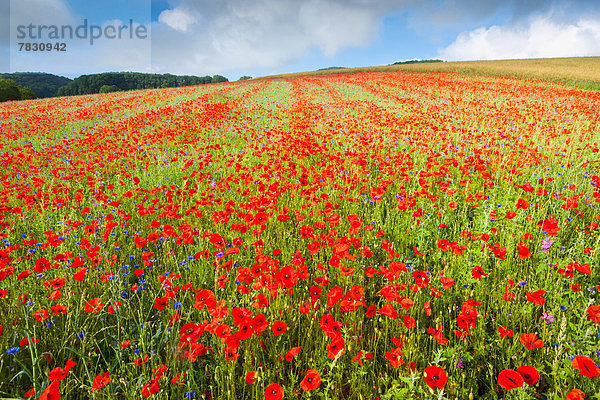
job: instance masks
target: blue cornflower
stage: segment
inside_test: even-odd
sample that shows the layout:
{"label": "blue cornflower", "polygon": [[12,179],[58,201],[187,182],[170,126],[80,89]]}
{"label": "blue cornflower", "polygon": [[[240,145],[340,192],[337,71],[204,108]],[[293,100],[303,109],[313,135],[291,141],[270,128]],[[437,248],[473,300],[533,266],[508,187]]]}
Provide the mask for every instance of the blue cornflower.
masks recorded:
{"label": "blue cornflower", "polygon": [[13,347],[9,349],[8,348],[7,353],[10,355],[15,355],[20,351],[20,347]]}

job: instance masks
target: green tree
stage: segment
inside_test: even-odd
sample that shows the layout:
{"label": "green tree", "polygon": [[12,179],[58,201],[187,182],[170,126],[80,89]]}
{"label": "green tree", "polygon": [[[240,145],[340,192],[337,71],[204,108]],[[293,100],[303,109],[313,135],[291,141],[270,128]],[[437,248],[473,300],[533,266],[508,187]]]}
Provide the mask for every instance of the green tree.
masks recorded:
{"label": "green tree", "polygon": [[121,90],[118,86],[114,85],[104,85],[100,87],[99,93],[108,93],[121,91]]}
{"label": "green tree", "polygon": [[20,94],[21,96],[21,100],[37,99],[35,98],[37,98],[35,94],[30,88],[26,87],[19,87]]}
{"label": "green tree", "polygon": [[240,77],[239,80],[240,81],[252,79],[252,77],[250,76],[245,75],[245,76]]}
{"label": "green tree", "polygon": [[0,102],[17,100],[21,100],[22,96],[21,91],[22,88],[18,85],[13,80],[7,79],[0,79]]}
{"label": "green tree", "polygon": [[222,76],[218,75],[214,75],[212,79],[211,83],[217,83],[228,82],[228,79]]}

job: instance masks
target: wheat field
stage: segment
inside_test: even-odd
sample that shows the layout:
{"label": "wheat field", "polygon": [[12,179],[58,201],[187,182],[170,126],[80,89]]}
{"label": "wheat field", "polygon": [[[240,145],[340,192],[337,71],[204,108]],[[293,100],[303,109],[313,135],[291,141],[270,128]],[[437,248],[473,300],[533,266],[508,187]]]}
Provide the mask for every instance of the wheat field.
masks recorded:
{"label": "wheat field", "polygon": [[440,62],[405,64],[354,68],[345,68],[275,75],[264,77],[268,78],[283,78],[313,75],[325,75],[368,72],[411,71],[446,72],[454,72],[472,75],[501,76],[566,83],[589,89],[600,89],[600,57],[574,57],[572,58],[551,58],[507,60],[466,61],[460,62]]}

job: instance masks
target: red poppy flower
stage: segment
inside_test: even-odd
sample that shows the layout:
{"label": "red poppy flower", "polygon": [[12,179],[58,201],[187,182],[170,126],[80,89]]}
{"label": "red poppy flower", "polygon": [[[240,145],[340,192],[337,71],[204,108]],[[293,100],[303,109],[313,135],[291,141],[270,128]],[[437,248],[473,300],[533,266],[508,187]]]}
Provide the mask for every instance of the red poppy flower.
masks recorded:
{"label": "red poppy flower", "polygon": [[385,356],[386,358],[389,362],[392,367],[396,368],[403,364],[405,362],[402,358],[403,353],[401,349],[397,348],[396,348],[394,349],[393,350],[389,352],[385,352]]}
{"label": "red poppy flower", "polygon": [[574,388],[571,392],[567,394],[566,399],[569,400],[584,400],[585,396],[585,393],[579,389]]}
{"label": "red poppy flower", "polygon": [[599,323],[600,321],[600,305],[591,305],[587,310],[587,319],[588,319],[595,323]]}
{"label": "red poppy flower", "polygon": [[403,317],[403,322],[404,324],[407,329],[411,329],[415,327],[416,325],[416,320],[412,317],[408,315],[407,315]]}
{"label": "red poppy flower", "polygon": [[506,326],[507,325],[504,325],[497,328],[500,334],[503,339],[506,339],[513,336],[513,331]]}
{"label": "red poppy flower", "polygon": [[78,281],[83,281],[86,274],[88,270],[88,268],[82,267],[73,275],[73,279],[77,280]]}
{"label": "red poppy flower", "polygon": [[539,348],[543,347],[544,343],[541,339],[538,339],[536,334],[534,333],[528,333],[530,334],[525,334],[521,335],[520,340],[523,345],[528,349]]}
{"label": "red poppy flower", "polygon": [[285,359],[289,362],[301,351],[302,347],[293,347],[293,348],[289,350],[286,354]]}
{"label": "red poppy flower", "polygon": [[337,335],[339,336],[333,338],[331,343],[326,346],[327,348],[327,354],[328,358],[333,359],[340,356],[344,353],[345,349],[345,343],[341,335]]}
{"label": "red poppy flower", "polygon": [[103,308],[104,304],[100,298],[95,298],[86,302],[85,306],[84,307],[85,312],[90,313],[96,313],[100,311]]}
{"label": "red poppy flower", "polygon": [[430,366],[424,369],[424,378],[428,386],[432,389],[436,387],[441,389],[446,384],[447,380],[447,376],[446,372],[443,368],[436,366]]}
{"label": "red poppy flower", "polygon": [[427,332],[432,335],[433,339],[434,339],[439,343],[443,345],[447,345],[448,340],[449,339],[444,337],[443,332],[443,326],[439,325],[435,328],[432,327],[428,328]]}
{"label": "red poppy flower", "polygon": [[140,248],[144,247],[147,243],[147,239],[142,236],[136,235],[135,236],[134,241],[137,247]]}
{"label": "red poppy flower", "polygon": [[154,308],[160,311],[164,310],[164,309],[168,304],[168,300],[170,299],[166,296],[165,296],[155,299],[155,301]]}
{"label": "red poppy flower", "polygon": [[313,369],[309,369],[300,384],[301,388],[307,391],[315,390],[319,387],[321,383],[321,379],[320,375],[317,370]]}
{"label": "red poppy flower", "polygon": [[275,321],[272,326],[272,330],[273,334],[277,336],[285,333],[287,329],[287,325],[285,322],[281,321]]}
{"label": "red poppy flower", "polygon": [[546,294],[545,290],[540,289],[534,292],[528,292],[526,293],[526,297],[527,301],[533,302],[535,304],[540,305],[544,305],[546,299],[542,297],[542,296]]}
{"label": "red poppy flower", "polygon": [[198,292],[195,297],[195,302],[193,306],[198,309],[202,310],[205,306],[210,309],[216,306],[216,302],[214,292],[208,289],[203,289]]}
{"label": "red poppy flower", "polygon": [[353,361],[358,361],[361,367],[363,366],[363,362],[362,360],[363,354],[363,350],[359,351],[355,357],[350,360]]}
{"label": "red poppy flower", "polygon": [[266,319],[265,315],[261,313],[261,314],[256,315],[252,320],[252,325],[253,329],[259,332],[261,332],[267,328],[269,324],[266,320]]}
{"label": "red poppy flower", "polygon": [[535,384],[539,379],[539,373],[536,368],[529,366],[522,366],[518,368],[517,367],[517,372],[522,375],[524,382],[531,386]]}
{"label": "red poppy flower", "polygon": [[111,381],[111,378],[109,378],[110,372],[108,371],[97,374],[93,382],[91,391],[95,391],[104,387]]}
{"label": "red poppy flower", "polygon": [[160,388],[160,383],[156,380],[154,379],[149,382],[145,384],[141,391],[141,394],[145,397],[149,397],[154,394],[158,392]]}
{"label": "red poppy flower", "polygon": [[41,394],[38,400],[60,400],[61,395],[60,394],[60,390],[59,392],[60,385],[59,381],[53,381]]}
{"label": "red poppy flower", "polygon": [[248,384],[252,384],[256,382],[257,380],[256,375],[256,371],[249,371],[246,375],[245,379]]}
{"label": "red poppy flower", "polygon": [[519,242],[518,248],[519,258],[523,259],[526,258],[530,257],[532,253],[530,251],[525,242],[521,242],[520,244]]}
{"label": "red poppy flower", "polygon": [[579,371],[580,374],[587,377],[596,377],[600,375],[600,369],[597,367],[592,359],[586,356],[576,356],[572,361],[572,365],[575,369]]}
{"label": "red poppy flower", "polygon": [[48,374],[48,379],[52,381],[59,381],[65,379],[67,374],[72,367],[76,365],[76,364],[77,363],[70,359],[69,360],[68,359],[64,368],[57,367],[50,371],[49,376]]}
{"label": "red poppy flower", "polygon": [[34,336],[35,337],[25,338],[21,339],[19,342],[19,346],[24,347],[25,347],[30,344],[35,344],[39,343],[40,340],[38,339]]}
{"label": "red poppy flower", "polygon": [[525,210],[528,208],[529,204],[525,199],[521,198],[517,201],[516,208],[522,209]]}
{"label": "red poppy flower", "polygon": [[393,320],[397,319],[398,317],[398,313],[392,305],[392,304],[387,303],[389,304],[387,304],[377,311],[377,313],[387,316]]}
{"label": "red poppy flower", "polygon": [[34,271],[38,273],[41,273],[45,271],[51,267],[50,263],[47,259],[43,258],[40,258],[35,261]]}
{"label": "red poppy flower", "polygon": [[558,232],[558,231],[562,230],[558,227],[558,221],[555,220],[554,215],[550,215],[547,219],[539,222],[538,226],[542,228],[542,231],[546,232],[549,236],[556,236]]}
{"label": "red poppy flower", "polygon": [[524,380],[521,374],[511,369],[503,369],[498,376],[498,384],[506,390],[522,387],[524,383]]}
{"label": "red poppy flower", "polygon": [[284,395],[284,391],[282,387],[279,385],[275,383],[271,383],[265,390],[264,394],[266,400],[279,400],[283,399]]}

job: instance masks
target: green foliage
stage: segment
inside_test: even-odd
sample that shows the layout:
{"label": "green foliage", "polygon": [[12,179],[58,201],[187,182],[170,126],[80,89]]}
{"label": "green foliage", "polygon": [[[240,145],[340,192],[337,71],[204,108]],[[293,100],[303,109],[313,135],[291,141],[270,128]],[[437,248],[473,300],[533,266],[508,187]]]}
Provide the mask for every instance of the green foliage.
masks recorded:
{"label": "green foliage", "polygon": [[443,60],[439,59],[426,59],[422,60],[414,60],[402,61],[396,62],[390,65],[414,64],[423,63],[439,63],[444,62]]}
{"label": "green foliage", "polygon": [[61,87],[71,82],[71,79],[47,73],[27,72],[20,72],[16,73],[6,73],[0,74],[0,78],[10,79],[14,81],[19,85],[23,87],[28,88],[34,93],[36,97],[41,98],[53,97],[57,95],[57,90]]}
{"label": "green foliage", "polygon": [[241,77],[240,76],[239,81],[242,81],[252,79],[252,77],[250,76],[245,75]]}
{"label": "green foliage", "polygon": [[221,83],[228,82],[228,79],[224,77],[219,75],[212,76],[211,83]]}
{"label": "green foliage", "polygon": [[21,97],[19,87],[14,81],[6,79],[0,79],[0,102],[15,100],[19,100]]}
{"label": "green foliage", "polygon": [[21,96],[21,100],[24,100],[35,99],[36,97],[35,93],[29,88],[27,87],[20,87],[19,89]]}
{"label": "green foliage", "polygon": [[0,102],[8,101],[21,100],[32,99],[36,98],[35,94],[28,88],[24,88],[18,85],[15,81],[8,79],[0,79]]}
{"label": "green foliage", "polygon": [[150,74],[130,72],[92,74],[90,75],[83,75],[75,79],[65,86],[58,90],[58,96],[81,95],[99,93],[103,86],[116,86],[122,90],[138,90],[154,88],[162,88],[188,86],[211,83],[228,82],[227,78],[217,75],[213,77],[207,76],[203,77],[191,76],[180,76],[169,74]]}
{"label": "green foliage", "polygon": [[100,87],[99,93],[108,93],[121,91],[121,90],[118,86],[114,85],[102,85],[104,86]]}

